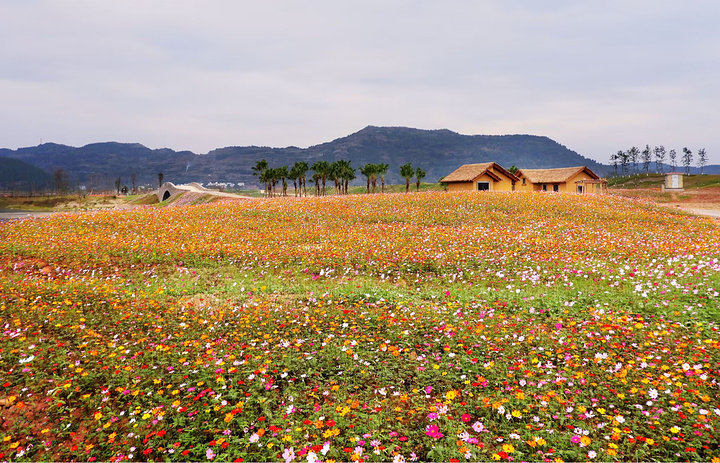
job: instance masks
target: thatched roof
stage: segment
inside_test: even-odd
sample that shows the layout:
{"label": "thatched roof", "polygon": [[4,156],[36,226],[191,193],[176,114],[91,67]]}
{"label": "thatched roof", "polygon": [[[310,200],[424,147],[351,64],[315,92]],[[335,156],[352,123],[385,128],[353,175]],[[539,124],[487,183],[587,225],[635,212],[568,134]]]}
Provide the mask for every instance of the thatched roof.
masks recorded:
{"label": "thatched roof", "polygon": [[600,179],[597,175],[588,168],[584,166],[577,167],[573,167],[548,169],[522,169],[518,171],[518,176],[523,176],[527,178],[530,183],[540,184],[563,183],[567,181],[572,177],[583,171],[585,171],[592,179]]}
{"label": "thatched roof", "polygon": [[441,182],[445,183],[468,182],[472,181],[476,178],[484,174],[488,175],[496,181],[502,180],[492,170],[496,170],[504,174],[512,180],[518,180],[515,176],[494,162],[488,162],[490,163],[467,164],[460,167],[442,179]]}

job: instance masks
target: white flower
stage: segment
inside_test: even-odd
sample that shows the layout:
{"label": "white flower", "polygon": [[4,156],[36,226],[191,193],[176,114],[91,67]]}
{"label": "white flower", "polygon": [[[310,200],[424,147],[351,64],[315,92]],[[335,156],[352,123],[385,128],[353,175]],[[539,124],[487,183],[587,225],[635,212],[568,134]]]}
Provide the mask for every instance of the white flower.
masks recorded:
{"label": "white flower", "polygon": [[295,453],[293,448],[292,447],[284,450],[282,456],[285,460],[285,463],[289,463],[295,459]]}
{"label": "white flower", "polygon": [[587,453],[587,457],[590,459],[594,459],[597,455],[597,453],[595,451],[591,450]]}
{"label": "white flower", "polygon": [[34,360],[35,356],[34,355],[30,355],[30,356],[19,360],[19,363],[22,364],[30,362],[30,361]]}
{"label": "white flower", "polygon": [[253,433],[250,437],[249,439],[250,443],[254,443],[258,441],[259,440],[259,436],[257,433]]}
{"label": "white flower", "polygon": [[394,463],[404,463],[405,461],[404,455],[398,454],[394,457],[393,462]]}
{"label": "white flower", "polygon": [[316,453],[312,452],[309,452],[307,456],[307,462],[310,463],[317,463],[318,461]]}

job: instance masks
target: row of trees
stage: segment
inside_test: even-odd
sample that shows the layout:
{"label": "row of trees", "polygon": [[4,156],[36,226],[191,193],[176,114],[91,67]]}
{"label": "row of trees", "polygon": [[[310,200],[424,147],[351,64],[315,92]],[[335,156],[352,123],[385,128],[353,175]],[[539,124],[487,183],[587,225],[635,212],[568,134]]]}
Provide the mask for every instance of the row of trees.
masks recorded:
{"label": "row of trees", "polygon": [[[647,175],[649,172],[649,168],[654,156],[655,166],[656,173],[664,173],[664,166],[667,157],[674,172],[677,168],[677,163],[678,153],[672,148],[668,153],[663,145],[655,146],[652,150],[648,144],[642,152],[638,147],[633,147],[625,151],[620,150],[616,153],[610,156],[610,161],[614,168],[615,175],[636,175],[641,173],[640,165]],[[680,160],[685,170],[685,174],[689,174],[693,159],[693,152],[685,146]],[[703,169],[707,162],[706,150],[704,148],[697,151],[697,166],[700,170],[700,174],[703,174]]]}
{"label": "row of trees", "polygon": [[[356,172],[349,160],[338,160],[333,162],[323,161],[318,161],[310,165],[305,162],[296,162],[292,167],[284,166],[272,168],[264,158],[251,168],[252,172],[264,186],[267,196],[272,197],[278,195],[287,196],[288,182],[292,181],[294,188],[295,196],[307,196],[306,182],[310,171],[314,171],[310,178],[315,183],[315,196],[326,196],[328,180],[334,182],[335,194],[348,194],[349,183],[356,178]],[[381,192],[384,193],[386,188],[385,177],[389,170],[389,164],[382,163],[378,164],[369,163],[358,168],[360,174],[366,177],[367,193],[376,193],[378,178],[381,183]],[[427,173],[419,168],[413,170],[412,165],[408,163],[400,167],[400,173],[406,180],[406,192],[409,191],[410,179],[415,175],[417,188],[419,190],[420,183]]]}

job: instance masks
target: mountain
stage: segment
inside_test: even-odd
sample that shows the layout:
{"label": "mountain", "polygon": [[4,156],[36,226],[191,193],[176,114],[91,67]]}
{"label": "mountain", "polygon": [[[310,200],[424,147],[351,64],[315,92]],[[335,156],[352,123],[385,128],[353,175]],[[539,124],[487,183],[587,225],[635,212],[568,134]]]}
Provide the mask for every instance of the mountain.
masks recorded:
{"label": "mountain", "polygon": [[43,189],[52,185],[52,178],[48,173],[37,167],[21,160],[4,157],[0,157],[0,190],[7,191],[26,191]]}
{"label": "mountain", "polygon": [[[14,150],[0,149],[0,155],[33,164],[50,173],[61,167],[68,173],[72,182],[85,185],[89,188],[112,185],[119,176],[125,185],[130,185],[134,173],[138,185],[157,186],[159,172],[163,172],[165,180],[180,183],[195,181],[203,183],[216,182],[244,183],[249,186],[259,184],[251,169],[258,160],[266,159],[271,167],[290,165],[297,161],[312,163],[318,160],[334,161],[340,159],[350,160],[355,169],[367,163],[387,163],[391,167],[385,181],[389,183],[405,183],[399,174],[399,166],[408,162],[427,171],[426,180],[435,182],[463,164],[494,161],[508,168],[514,165],[520,168],[547,168],[585,165],[601,175],[609,175],[611,168],[583,156],[544,136],[524,135],[463,135],[447,130],[424,130],[402,127],[381,127],[369,126],[356,133],[325,143],[305,148],[292,147],[278,148],[252,146],[219,148],[204,154],[166,149],[151,149],[142,145],[111,142],[91,144],[78,148],[52,143]],[[708,173],[716,166],[707,166],[704,171]],[[358,178],[354,183],[361,184],[364,179]]]}

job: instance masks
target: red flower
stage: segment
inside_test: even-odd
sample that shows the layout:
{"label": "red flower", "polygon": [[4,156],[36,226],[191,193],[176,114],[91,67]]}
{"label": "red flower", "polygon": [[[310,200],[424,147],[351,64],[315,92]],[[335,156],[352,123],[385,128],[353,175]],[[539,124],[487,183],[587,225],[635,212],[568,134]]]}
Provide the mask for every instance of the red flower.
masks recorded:
{"label": "red flower", "polygon": [[180,453],[184,456],[187,456],[189,454],[190,450],[185,450]]}

